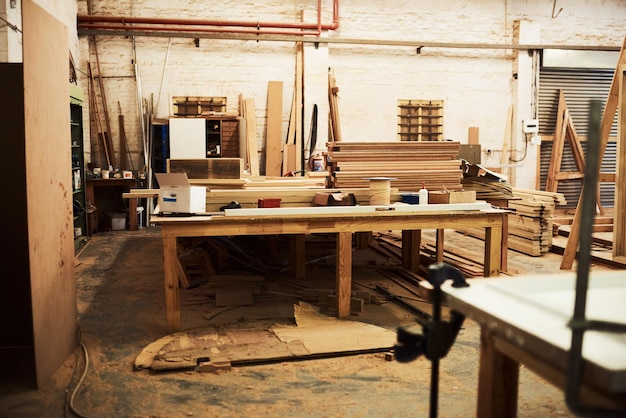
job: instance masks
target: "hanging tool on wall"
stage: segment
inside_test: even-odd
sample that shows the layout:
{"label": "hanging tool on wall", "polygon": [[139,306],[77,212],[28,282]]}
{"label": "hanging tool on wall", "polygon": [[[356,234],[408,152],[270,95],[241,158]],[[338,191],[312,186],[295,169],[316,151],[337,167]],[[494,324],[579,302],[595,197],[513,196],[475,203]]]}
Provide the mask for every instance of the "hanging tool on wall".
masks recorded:
{"label": "hanging tool on wall", "polygon": [[414,333],[404,328],[398,328],[397,335],[398,344],[393,347],[397,362],[410,362],[423,355],[430,360],[432,365],[431,374],[430,401],[430,418],[437,417],[439,366],[439,360],[447,355],[466,317],[453,309],[450,313],[450,318],[448,322],[441,321],[441,313],[442,295],[441,286],[448,278],[453,280],[452,286],[457,288],[469,286],[460,271],[445,263],[438,263],[429,266],[427,280],[433,287],[433,316],[422,328],[422,334]]}

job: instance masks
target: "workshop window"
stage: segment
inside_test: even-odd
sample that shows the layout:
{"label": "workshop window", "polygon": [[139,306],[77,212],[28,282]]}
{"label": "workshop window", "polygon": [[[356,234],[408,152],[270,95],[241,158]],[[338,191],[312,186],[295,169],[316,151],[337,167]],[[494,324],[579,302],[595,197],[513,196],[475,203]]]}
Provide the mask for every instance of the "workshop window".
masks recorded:
{"label": "workshop window", "polygon": [[443,141],[443,100],[399,100],[398,105],[398,134],[400,141]]}

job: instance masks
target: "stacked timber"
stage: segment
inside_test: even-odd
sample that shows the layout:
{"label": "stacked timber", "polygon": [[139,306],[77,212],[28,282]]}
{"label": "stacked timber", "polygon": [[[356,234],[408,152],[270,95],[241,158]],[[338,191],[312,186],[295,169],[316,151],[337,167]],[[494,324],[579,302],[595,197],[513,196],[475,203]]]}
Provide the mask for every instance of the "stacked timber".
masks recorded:
{"label": "stacked timber", "polygon": [[391,178],[391,187],[397,188],[401,191],[416,192],[425,184],[428,190],[459,190],[463,189],[461,182],[463,175],[461,168],[461,162],[458,158],[460,143],[449,141],[431,141],[411,142],[407,141],[393,142],[327,142],[328,153],[327,162],[331,176],[331,187],[340,188],[353,188],[368,187],[369,182],[368,178],[377,177],[384,177]]}
{"label": "stacked timber", "polygon": [[[508,248],[524,254],[536,257],[550,251],[552,245],[554,214],[555,205],[566,202],[561,193],[545,192],[512,188],[513,197],[508,200],[508,208],[512,210],[508,216]],[[484,229],[472,229],[461,231],[471,236],[484,239]]]}
{"label": "stacked timber", "polygon": [[510,249],[532,256],[541,256],[544,252],[549,252],[552,244],[554,211],[555,205],[554,199],[549,196],[543,196],[538,194],[514,192],[514,197],[517,199],[509,201],[509,208],[515,210],[508,218],[508,244]]}

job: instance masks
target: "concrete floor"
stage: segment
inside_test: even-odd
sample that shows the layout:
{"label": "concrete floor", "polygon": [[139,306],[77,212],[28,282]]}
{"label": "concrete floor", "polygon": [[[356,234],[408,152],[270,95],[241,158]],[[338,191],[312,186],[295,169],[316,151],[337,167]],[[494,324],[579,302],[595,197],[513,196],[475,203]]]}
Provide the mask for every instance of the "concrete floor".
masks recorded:
{"label": "concrete floor", "polygon": [[[56,417],[73,416],[70,408],[86,417],[229,417],[286,416],[309,417],[404,417],[427,416],[429,405],[430,362],[422,358],[406,364],[385,360],[383,353],[239,367],[217,373],[200,373],[193,371],[154,373],[132,370],[135,358],[145,346],[167,334],[165,321],[160,230],[154,226],[134,232],[121,231],[96,234],[79,258],[76,273],[79,320],[81,340],[88,352],[88,367],[78,391],[74,393],[86,364],[80,348],[66,361],[42,389],[30,390],[0,382],[0,417]],[[254,306],[225,310],[216,307],[214,301],[199,287],[182,291],[182,327],[194,331],[215,323],[227,327],[252,327],[261,323],[293,323],[294,289],[274,287],[275,292],[256,298]],[[439,415],[443,417],[466,417],[475,415],[479,342],[479,326],[467,320],[448,356],[441,361]],[[518,417],[573,417],[566,407],[563,393],[521,366]],[[415,316],[391,303],[379,305],[366,304],[364,313],[353,318],[395,331],[398,326],[416,324]],[[514,274],[559,273],[560,256],[550,253],[534,258],[510,251],[508,270]],[[369,250],[357,250],[354,257],[354,282],[363,287],[383,279],[368,264],[381,263],[380,257]],[[334,273],[331,259],[308,266],[312,287],[333,287]],[[450,231],[445,240],[467,250],[480,250],[481,241]],[[321,254],[328,251],[322,241],[310,247]],[[283,277],[276,269],[274,277]]]}

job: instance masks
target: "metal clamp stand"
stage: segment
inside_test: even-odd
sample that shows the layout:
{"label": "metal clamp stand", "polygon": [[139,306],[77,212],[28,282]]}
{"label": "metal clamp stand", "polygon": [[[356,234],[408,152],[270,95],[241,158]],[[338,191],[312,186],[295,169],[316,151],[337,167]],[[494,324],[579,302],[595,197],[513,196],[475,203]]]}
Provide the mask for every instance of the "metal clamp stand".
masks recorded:
{"label": "metal clamp stand", "polygon": [[423,326],[422,334],[413,333],[403,328],[398,328],[397,333],[398,344],[393,347],[397,362],[409,362],[415,360],[422,354],[431,361],[430,414],[431,418],[437,417],[439,369],[439,359],[445,357],[453,344],[465,318],[462,314],[454,310],[450,311],[450,320],[446,322],[441,321],[441,311],[442,295],[441,286],[448,278],[453,280],[452,287],[468,287],[469,285],[458,270],[446,263],[439,263],[429,266],[427,279],[434,288],[433,295],[433,317]]}
{"label": "metal clamp stand", "polygon": [[598,417],[602,416],[613,417],[623,417],[626,411],[606,409],[581,404],[579,397],[582,383],[583,365],[582,348],[585,331],[598,331],[616,333],[626,333],[626,324],[590,319],[586,319],[586,301],[589,282],[589,273],[591,262],[591,244],[593,228],[593,219],[595,215],[595,200],[597,188],[599,167],[600,123],[602,105],[600,101],[592,100],[590,104],[590,113],[588,130],[587,153],[585,168],[583,191],[581,195],[582,221],[580,228],[580,237],[575,294],[575,300],[573,316],[568,325],[572,331],[572,336],[568,359],[568,368],[566,392],[566,402],[569,409],[577,415]]}

